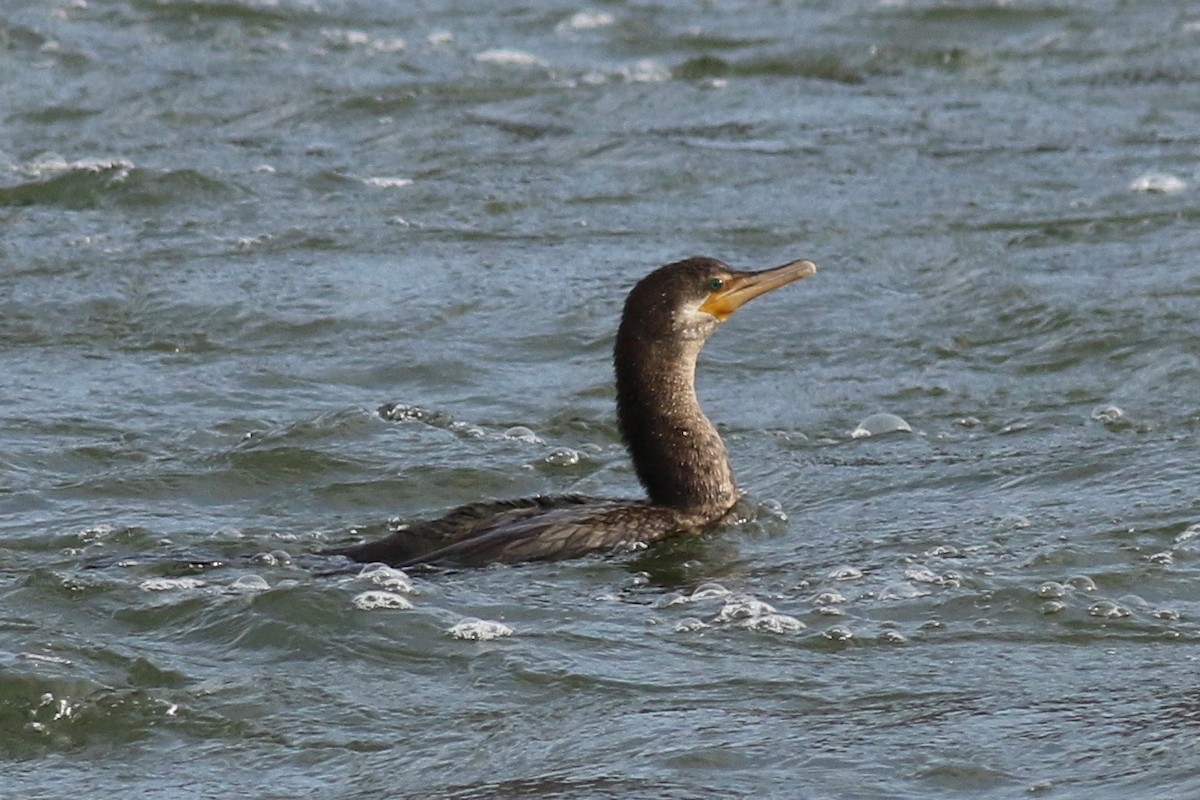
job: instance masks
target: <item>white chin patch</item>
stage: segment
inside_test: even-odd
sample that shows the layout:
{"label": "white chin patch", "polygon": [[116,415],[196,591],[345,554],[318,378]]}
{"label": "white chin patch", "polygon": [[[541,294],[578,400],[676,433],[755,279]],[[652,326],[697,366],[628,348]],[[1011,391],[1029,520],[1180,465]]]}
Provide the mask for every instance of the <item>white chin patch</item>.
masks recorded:
{"label": "white chin patch", "polygon": [[711,332],[721,322],[715,315],[699,310],[704,300],[698,300],[685,306],[677,312],[675,319],[677,327],[686,333],[695,336],[704,336]]}

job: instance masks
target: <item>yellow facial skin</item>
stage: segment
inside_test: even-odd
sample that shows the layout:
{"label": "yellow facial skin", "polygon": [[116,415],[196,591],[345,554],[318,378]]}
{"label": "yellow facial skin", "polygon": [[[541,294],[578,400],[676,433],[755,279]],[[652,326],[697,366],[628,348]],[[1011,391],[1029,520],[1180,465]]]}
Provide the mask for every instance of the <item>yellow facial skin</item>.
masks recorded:
{"label": "yellow facial skin", "polygon": [[753,273],[732,275],[725,279],[722,287],[713,290],[705,301],[699,306],[699,310],[724,321],[743,305],[752,299],[780,287],[815,274],[818,268],[810,261],[797,260],[775,268]]}

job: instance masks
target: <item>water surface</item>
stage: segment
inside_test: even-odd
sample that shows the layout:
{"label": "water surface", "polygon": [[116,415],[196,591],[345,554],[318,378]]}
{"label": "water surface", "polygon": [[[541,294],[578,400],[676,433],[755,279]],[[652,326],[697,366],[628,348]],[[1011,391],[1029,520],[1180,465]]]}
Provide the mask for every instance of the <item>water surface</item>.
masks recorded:
{"label": "water surface", "polygon": [[[905,2],[496,4],[492,3],[0,2],[0,376],[0,760],[13,796],[839,798],[1196,796],[1200,712],[1192,693],[1199,653],[1200,510],[1194,468],[1200,421],[1200,170],[1200,13],[1189,4]],[[653,266],[698,253],[750,269],[810,257],[821,273],[745,308],[711,340],[700,365],[701,400],[726,437],[745,497],[742,522],[702,540],[571,562],[445,573],[333,575],[316,550],[482,497],[570,491],[625,497],[639,492],[613,424],[609,348],[625,291]],[[854,435],[876,413],[899,416],[912,430]]]}

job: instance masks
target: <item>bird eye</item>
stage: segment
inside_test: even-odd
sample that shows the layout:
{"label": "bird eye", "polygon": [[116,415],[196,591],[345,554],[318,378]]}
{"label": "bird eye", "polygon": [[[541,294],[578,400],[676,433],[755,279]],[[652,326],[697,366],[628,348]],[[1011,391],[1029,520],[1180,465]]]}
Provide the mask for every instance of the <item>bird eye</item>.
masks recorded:
{"label": "bird eye", "polygon": [[709,283],[709,289],[712,291],[718,291],[722,289],[724,285],[724,281],[719,278],[712,278]]}

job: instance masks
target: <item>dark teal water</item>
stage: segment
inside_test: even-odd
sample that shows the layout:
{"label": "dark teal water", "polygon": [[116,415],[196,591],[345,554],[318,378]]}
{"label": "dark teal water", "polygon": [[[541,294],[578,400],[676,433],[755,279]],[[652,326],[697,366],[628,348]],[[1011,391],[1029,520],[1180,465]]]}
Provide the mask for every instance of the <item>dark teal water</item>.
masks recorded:
{"label": "dark teal water", "polygon": [[[1200,510],[1195,452],[1200,429],[1200,10],[1185,2],[534,3],[225,2],[0,2],[0,794],[13,797],[666,798],[1195,797],[1200,791],[1200,709],[1193,690],[1200,652]],[[753,269],[810,257],[821,273],[744,309],[709,344],[700,367],[701,399],[726,436],[746,496],[744,521],[708,539],[605,558],[444,574],[333,576],[315,550],[481,497],[571,491],[620,496],[638,492],[613,424],[609,348],[624,292],[653,266],[696,253]],[[880,412],[903,417],[912,431],[856,438],[859,423]]]}

